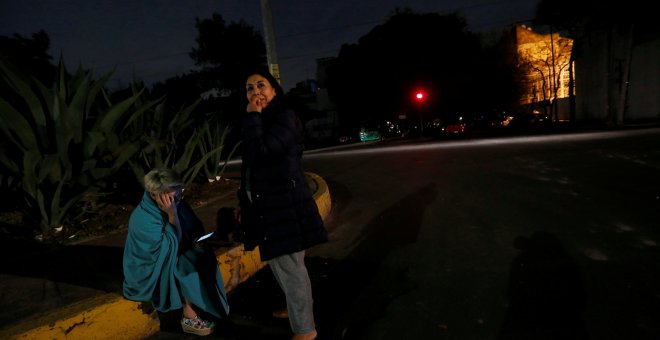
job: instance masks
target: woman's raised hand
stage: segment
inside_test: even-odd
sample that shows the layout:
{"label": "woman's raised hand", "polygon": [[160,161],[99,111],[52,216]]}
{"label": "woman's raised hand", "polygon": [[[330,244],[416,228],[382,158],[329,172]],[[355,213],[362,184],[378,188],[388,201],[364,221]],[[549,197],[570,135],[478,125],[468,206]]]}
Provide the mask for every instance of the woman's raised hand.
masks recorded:
{"label": "woman's raised hand", "polygon": [[263,108],[264,108],[266,103],[265,98],[264,98],[260,95],[254,95],[249,99],[246,110],[248,112],[262,112]]}
{"label": "woman's raised hand", "polygon": [[152,195],[156,203],[161,210],[167,213],[168,217],[169,223],[175,225],[176,221],[174,211],[173,205],[175,200],[173,192],[163,192],[163,193]]}

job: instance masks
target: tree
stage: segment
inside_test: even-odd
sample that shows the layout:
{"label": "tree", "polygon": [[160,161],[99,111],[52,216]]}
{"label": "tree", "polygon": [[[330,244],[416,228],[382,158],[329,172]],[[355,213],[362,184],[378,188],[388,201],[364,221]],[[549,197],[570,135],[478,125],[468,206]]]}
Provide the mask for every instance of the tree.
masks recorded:
{"label": "tree", "polygon": [[[198,33],[196,40],[197,46],[192,49],[189,55],[201,69],[190,73],[183,80],[196,83],[200,89],[200,93],[208,91],[216,91],[222,95],[202,102],[201,108],[213,106],[222,123],[234,127],[238,126],[241,114],[244,110],[244,74],[248,68],[266,65],[266,48],[262,37],[255,29],[242,20],[227,24],[220,14],[214,13],[211,18],[202,20],[196,17],[196,26]],[[226,139],[231,143],[239,142],[237,136],[233,133]]]}
{"label": "tree", "polygon": [[[557,101],[559,91],[563,86],[561,79],[564,72],[569,69],[572,48],[573,44],[571,39],[561,37],[556,33],[552,33],[549,39],[544,36],[531,33],[543,39],[521,50],[521,64],[523,69],[528,70],[524,74],[537,74],[531,84],[533,93],[540,96],[542,103],[551,103],[549,115],[552,117],[554,122],[558,121]],[[548,106],[543,106],[546,111]],[[537,85],[540,84],[540,90]]]}
{"label": "tree", "polygon": [[492,108],[512,112],[518,110],[520,103],[520,99],[523,92],[524,74],[520,68],[520,60],[517,50],[517,45],[514,34],[502,34],[499,40],[494,45],[485,47],[483,60],[481,64],[484,76],[483,89],[481,95],[483,99],[481,102],[492,103]]}
{"label": "tree", "polygon": [[19,34],[14,34],[10,37],[0,35],[0,56],[6,58],[6,61],[14,65],[19,72],[28,73],[41,82],[51,81],[56,72],[57,68],[52,62],[53,57],[48,54],[48,50],[50,46],[50,39],[44,29],[32,34],[32,38],[26,38]]}
{"label": "tree", "polygon": [[247,68],[255,66],[266,66],[266,48],[262,37],[251,27],[242,20],[227,25],[221,15],[214,13],[210,19],[201,20],[196,17],[196,27],[198,31],[198,35],[196,39],[197,47],[192,49],[190,56],[198,66],[202,66],[207,72],[214,72],[217,77],[216,81],[219,88],[237,89],[238,85],[242,88],[243,74]]}
{"label": "tree", "polygon": [[435,13],[417,14],[408,9],[396,9],[385,23],[377,26],[355,44],[342,46],[337,60],[328,70],[327,88],[332,99],[338,106],[341,126],[354,126],[362,121],[370,119],[392,119],[402,112],[412,114],[416,109],[411,98],[414,88],[424,87],[428,95],[425,105],[426,114],[470,108],[479,102],[472,98],[479,93],[483,79],[478,67],[482,51],[479,36],[467,31],[465,20],[457,14],[441,15]]}
{"label": "tree", "polygon": [[[215,13],[208,19],[195,18],[198,32],[196,39],[197,46],[192,48],[189,55],[201,69],[191,71],[183,75],[171,78],[154,85],[150,94],[151,98],[166,97],[167,112],[174,113],[197,102],[195,112],[189,118],[195,120],[191,128],[203,128],[205,124],[221,125],[231,129],[225,140],[225,144],[236,145],[239,141],[238,129],[232,127],[237,127],[244,110],[244,72],[250,67],[257,65],[262,66],[266,65],[265,46],[260,34],[242,20],[226,24],[221,15]],[[198,103],[200,96],[205,96],[205,99]],[[234,150],[227,148],[223,150]]]}
{"label": "tree", "polygon": [[555,30],[564,30],[570,38],[574,40],[574,44],[575,48],[571,51],[569,63],[569,116],[571,122],[575,122],[576,116],[575,109],[576,111],[574,84],[573,64],[580,52],[580,41],[585,32],[585,23],[584,18],[589,17],[590,4],[586,1],[581,0],[577,1],[555,0],[548,1],[542,0],[538,6],[535,21],[536,24],[542,24],[551,27],[555,27]]}

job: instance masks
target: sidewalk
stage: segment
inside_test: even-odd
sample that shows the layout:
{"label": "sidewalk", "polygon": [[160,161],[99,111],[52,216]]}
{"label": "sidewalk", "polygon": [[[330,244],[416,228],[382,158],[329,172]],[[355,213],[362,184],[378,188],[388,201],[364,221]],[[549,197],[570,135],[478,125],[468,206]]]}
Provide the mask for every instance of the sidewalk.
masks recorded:
{"label": "sidewalk", "polygon": [[[44,245],[24,242],[0,241],[0,255],[5,263],[0,274],[0,291],[3,295],[3,307],[0,313],[0,339],[140,339],[149,337],[159,331],[160,325],[157,312],[152,309],[150,303],[138,303],[124,299],[121,293],[123,276],[122,265],[123,248],[126,236],[124,232],[85,241],[75,245],[61,246]],[[259,258],[258,250],[245,251],[242,244],[237,243],[216,249],[216,254],[227,292],[232,290],[252,276],[266,265]],[[223,194],[195,210],[209,232],[214,229],[217,210],[221,207],[237,207],[235,190]],[[322,217],[326,220],[331,208],[330,193],[324,180],[315,174],[307,173],[309,184]]]}

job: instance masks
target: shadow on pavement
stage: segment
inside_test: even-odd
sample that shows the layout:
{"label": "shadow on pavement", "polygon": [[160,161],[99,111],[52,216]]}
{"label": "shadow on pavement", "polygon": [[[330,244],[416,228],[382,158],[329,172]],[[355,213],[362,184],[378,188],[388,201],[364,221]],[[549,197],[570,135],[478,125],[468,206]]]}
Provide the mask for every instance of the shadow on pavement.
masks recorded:
{"label": "shadow on pavement", "polygon": [[517,237],[515,244],[520,251],[512,262],[507,296],[509,303],[498,340],[529,339],[589,339],[583,316],[586,306],[586,294],[582,281],[580,269],[566,251],[557,237],[547,232],[537,231],[529,237]]}

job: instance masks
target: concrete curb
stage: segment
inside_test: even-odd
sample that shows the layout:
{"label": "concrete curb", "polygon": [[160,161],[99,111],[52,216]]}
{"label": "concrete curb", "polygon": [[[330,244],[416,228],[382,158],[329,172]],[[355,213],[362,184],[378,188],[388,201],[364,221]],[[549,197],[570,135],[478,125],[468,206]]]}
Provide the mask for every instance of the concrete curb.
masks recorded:
{"label": "concrete curb", "polygon": [[[128,300],[116,293],[109,293],[96,297],[87,299],[52,312],[48,315],[24,322],[4,330],[0,330],[0,338],[5,339],[126,339],[141,339],[151,336],[161,330],[157,312],[153,310],[144,310],[141,303]],[[241,243],[233,247],[222,248],[216,249],[216,255],[227,293],[231,291],[267,265],[260,258],[258,248],[251,251],[246,251]],[[328,218],[331,208],[330,194],[326,182],[318,175],[311,173],[306,173],[311,184],[315,186],[313,195],[323,220]]]}
{"label": "concrete curb", "polygon": [[317,184],[313,194],[314,201],[315,199],[320,215],[325,222],[330,213],[331,209],[331,202],[330,193],[326,183],[324,179],[317,175],[313,173],[306,173],[306,174],[310,180]]}
{"label": "concrete curb", "polygon": [[1,332],[0,338],[7,339],[42,339],[46,340],[55,339],[140,339],[148,337],[159,331],[160,327],[158,316],[155,310],[146,311],[141,309],[141,303],[127,300],[117,293],[109,293],[96,297],[87,299],[55,311],[46,316],[31,320]]}

